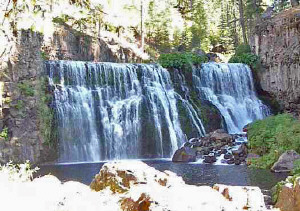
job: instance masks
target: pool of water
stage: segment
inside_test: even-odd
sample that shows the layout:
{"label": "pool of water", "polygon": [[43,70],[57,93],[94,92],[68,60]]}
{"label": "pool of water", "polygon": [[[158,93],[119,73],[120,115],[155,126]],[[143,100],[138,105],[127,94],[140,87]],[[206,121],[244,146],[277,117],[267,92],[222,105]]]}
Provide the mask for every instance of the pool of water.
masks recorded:
{"label": "pool of water", "polygon": [[[261,169],[250,168],[244,165],[214,165],[206,164],[184,163],[176,163],[166,160],[145,160],[144,162],[148,165],[160,171],[169,170],[182,177],[187,184],[196,185],[212,185],[217,183],[221,184],[243,186],[257,186],[264,190],[270,190],[277,182],[286,179],[287,174],[270,173],[270,171]],[[94,177],[100,170],[104,163],[89,163],[46,165],[40,166],[40,169],[35,176],[41,176],[51,174],[57,177],[63,182],[73,180],[89,185]]]}

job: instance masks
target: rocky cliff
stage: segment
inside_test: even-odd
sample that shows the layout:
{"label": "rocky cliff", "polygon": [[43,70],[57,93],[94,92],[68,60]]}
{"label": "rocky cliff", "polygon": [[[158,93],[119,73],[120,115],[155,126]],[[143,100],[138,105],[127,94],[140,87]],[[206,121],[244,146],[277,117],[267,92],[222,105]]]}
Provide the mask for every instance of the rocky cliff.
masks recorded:
{"label": "rocky cliff", "polygon": [[265,91],[274,96],[285,111],[290,112],[298,116],[300,115],[300,56],[300,7],[296,7],[280,13],[273,17],[262,19],[256,27],[254,31],[254,34],[250,42],[254,52],[261,57],[263,68],[257,73],[259,82],[263,91]]}
{"label": "rocky cliff", "polygon": [[43,136],[42,131],[43,124],[39,118],[41,98],[40,80],[43,73],[43,61],[40,55],[40,49],[42,45],[42,35],[29,31],[20,31],[15,39],[8,43],[11,47],[11,51],[6,53],[2,58],[1,73],[0,79],[2,86],[0,93],[1,97],[0,118],[0,131],[2,131],[2,137],[0,137],[0,164],[11,160],[15,162],[23,162],[27,160],[34,162],[39,162],[49,160],[49,156],[54,157],[56,153]]}
{"label": "rocky cliff", "polygon": [[47,40],[42,34],[27,30],[20,31],[16,34],[9,32],[0,32],[0,40],[2,45],[0,47],[0,163],[5,163],[11,160],[15,162],[23,162],[28,159],[33,163],[38,163],[55,160],[57,156],[57,148],[54,111],[51,107],[51,91],[48,85],[47,77],[44,76],[44,60],[74,60],[89,61],[112,62],[141,62],[144,55],[129,44],[123,43],[116,37],[108,35],[97,38],[74,30],[66,25],[57,25],[54,34]]}
{"label": "rocky cliff", "polygon": [[45,39],[42,49],[43,49],[43,54],[46,59],[53,60],[67,60],[84,61],[107,62],[130,63],[136,63],[140,62],[144,59],[148,59],[147,55],[145,54],[133,44],[130,44],[113,34],[108,32],[102,32],[101,36],[99,37],[86,34],[84,32],[80,32],[73,29],[69,26],[65,24],[56,25],[54,33],[50,39]]}

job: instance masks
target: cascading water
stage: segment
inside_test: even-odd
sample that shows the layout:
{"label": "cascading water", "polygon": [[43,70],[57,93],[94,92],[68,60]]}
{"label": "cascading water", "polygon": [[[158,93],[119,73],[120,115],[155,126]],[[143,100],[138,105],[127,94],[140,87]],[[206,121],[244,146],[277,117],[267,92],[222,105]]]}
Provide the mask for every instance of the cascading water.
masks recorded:
{"label": "cascading water", "polygon": [[252,73],[249,67],[243,64],[222,64],[213,62],[202,64],[201,68],[194,69],[193,74],[193,83],[199,94],[204,98],[208,100],[218,108],[225,120],[227,127],[229,133],[240,133],[245,125],[254,121],[255,120],[263,118],[269,114],[269,109],[257,98],[253,82]]}
{"label": "cascading water", "polygon": [[[186,140],[180,126],[176,104],[176,94],[173,88],[168,71],[156,65],[99,63],[66,61],[47,61],[46,66],[50,83],[54,88],[54,102],[57,113],[60,157],[60,162],[76,162],[134,158],[147,158],[151,157],[162,158],[171,157],[174,152]],[[199,135],[203,135],[201,121],[195,121],[199,130]]]}

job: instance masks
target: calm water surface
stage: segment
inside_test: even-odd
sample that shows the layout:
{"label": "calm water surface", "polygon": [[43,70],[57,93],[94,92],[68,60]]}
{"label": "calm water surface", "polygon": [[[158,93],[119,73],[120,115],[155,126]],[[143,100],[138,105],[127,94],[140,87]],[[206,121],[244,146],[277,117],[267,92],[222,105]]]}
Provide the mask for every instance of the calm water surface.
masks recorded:
{"label": "calm water surface", "polygon": [[[146,160],[145,163],[154,168],[160,171],[169,170],[182,177],[187,184],[196,185],[212,185],[217,183],[229,185],[248,186],[258,186],[264,190],[270,190],[277,182],[286,178],[287,174],[276,174],[266,170],[250,168],[244,165],[237,166],[233,165],[217,165],[203,164],[181,163],[174,163],[170,161],[160,160]],[[41,176],[51,174],[57,177],[64,182],[72,180],[80,182],[89,185],[94,177],[100,170],[104,163],[84,163],[74,164],[52,165],[43,165],[35,176]]]}

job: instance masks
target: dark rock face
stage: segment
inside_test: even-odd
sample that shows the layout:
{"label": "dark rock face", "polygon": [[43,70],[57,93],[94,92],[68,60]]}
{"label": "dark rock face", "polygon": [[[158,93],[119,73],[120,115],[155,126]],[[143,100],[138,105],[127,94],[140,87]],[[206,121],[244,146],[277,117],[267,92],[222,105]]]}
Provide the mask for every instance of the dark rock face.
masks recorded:
{"label": "dark rock face", "polygon": [[180,95],[182,99],[178,99],[177,104],[177,108],[178,110],[180,123],[183,131],[187,136],[188,139],[195,137],[199,137],[200,134],[198,133],[194,123],[192,119],[188,118],[190,111],[184,104],[186,104],[182,101],[188,101],[195,111],[195,112],[198,117],[202,122],[206,132],[211,132],[217,129],[221,128],[225,128],[224,120],[221,114],[217,108],[213,104],[208,101],[203,99],[199,96],[197,94],[194,89],[193,84],[193,76],[191,71],[186,71],[170,68],[168,70],[170,74],[173,84],[175,91]]}
{"label": "dark rock face", "polygon": [[292,170],[294,166],[294,161],[300,159],[300,155],[295,151],[294,150],[290,150],[288,151],[287,151],[281,155],[276,163],[272,166],[271,170],[275,172],[288,172]]}
{"label": "dark rock face", "polygon": [[0,163],[5,163],[11,160],[18,163],[28,160],[34,163],[38,163],[53,160],[56,158],[56,151],[55,144],[52,145],[46,144],[41,132],[41,123],[38,116],[39,108],[39,88],[40,78],[43,73],[43,62],[40,49],[43,41],[42,35],[29,31],[22,31],[18,33],[18,38],[19,42],[14,44],[14,49],[6,61],[8,67],[3,70],[6,76],[4,77],[0,77],[0,87],[2,83],[2,90],[0,94],[6,100],[1,100],[0,115],[0,131],[4,128],[8,128],[8,139],[1,141],[0,148]]}
{"label": "dark rock face", "polygon": [[43,49],[47,54],[49,56],[48,60],[65,60],[88,61],[106,62],[133,63],[137,63],[142,61],[141,56],[137,55],[137,54],[142,52],[137,52],[127,47],[124,47],[123,44],[117,41],[118,38],[110,34],[106,36],[101,36],[101,38],[93,37],[79,32],[73,29],[67,25],[59,25],[56,29],[52,39],[50,43],[44,43]]}
{"label": "dark rock face", "polygon": [[273,17],[269,17],[264,19],[256,26],[254,35],[250,40],[251,46],[254,52],[261,57],[263,69],[257,73],[258,86],[261,86],[261,90],[258,90],[259,94],[268,94],[276,99],[284,110],[299,116],[300,112],[300,74],[299,70],[300,66],[299,54],[300,50],[299,15],[298,8],[291,8],[290,10],[284,11]]}
{"label": "dark rock face", "polygon": [[183,147],[179,149],[178,149],[173,156],[172,161],[175,162],[195,162],[196,160],[196,150],[193,149],[188,147]]}

